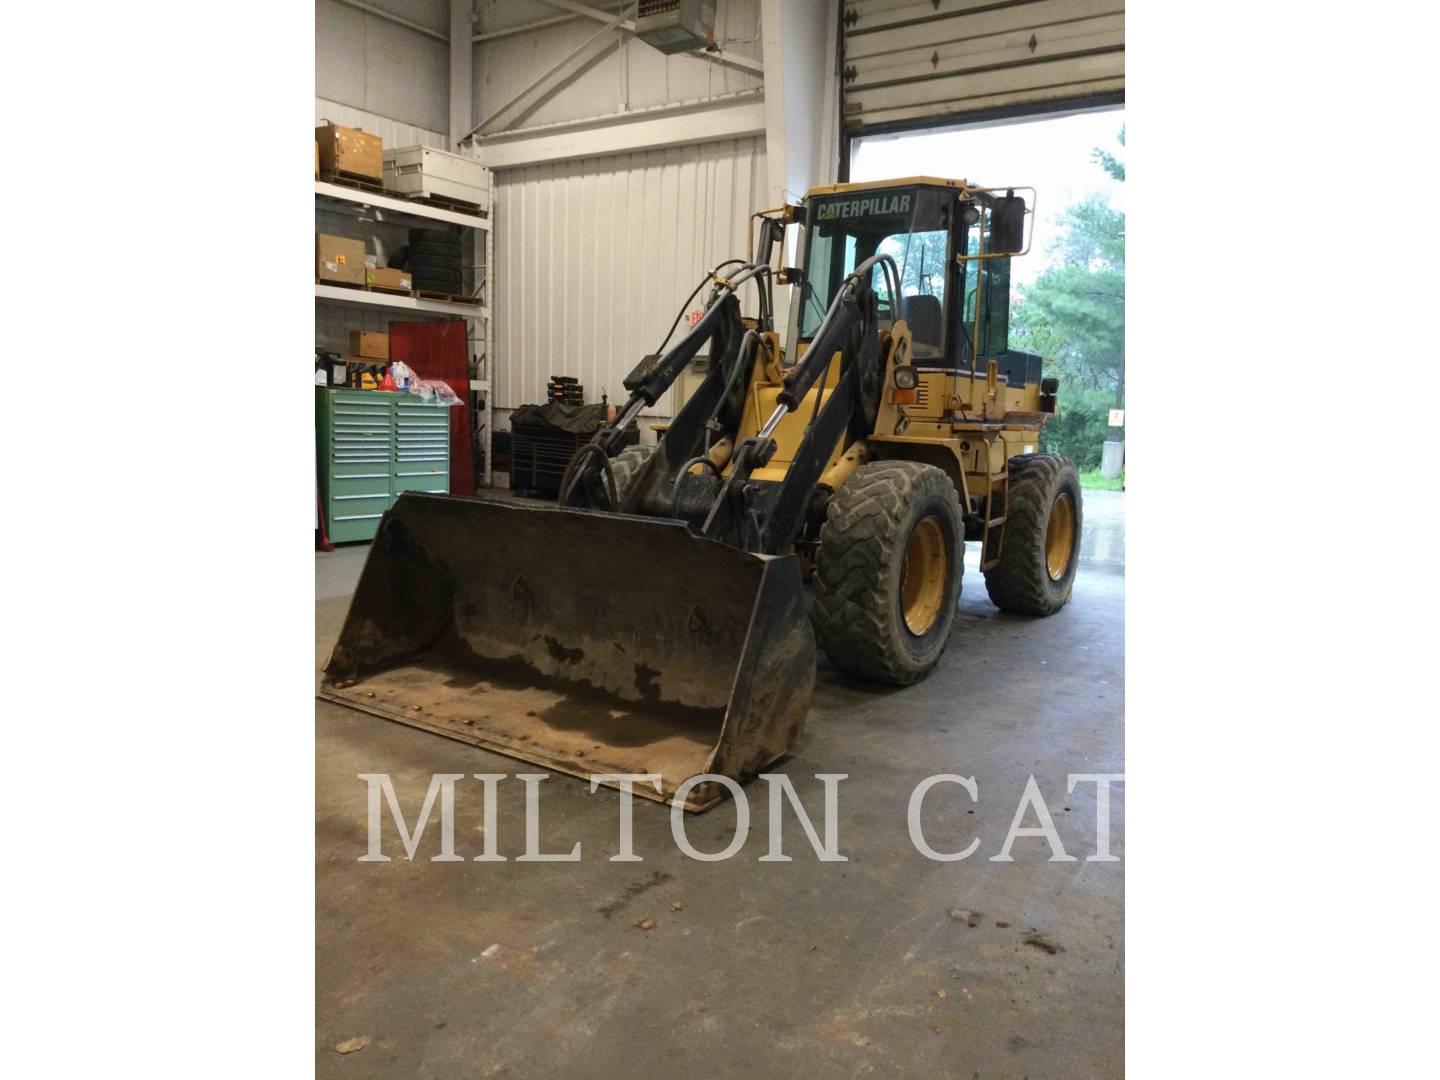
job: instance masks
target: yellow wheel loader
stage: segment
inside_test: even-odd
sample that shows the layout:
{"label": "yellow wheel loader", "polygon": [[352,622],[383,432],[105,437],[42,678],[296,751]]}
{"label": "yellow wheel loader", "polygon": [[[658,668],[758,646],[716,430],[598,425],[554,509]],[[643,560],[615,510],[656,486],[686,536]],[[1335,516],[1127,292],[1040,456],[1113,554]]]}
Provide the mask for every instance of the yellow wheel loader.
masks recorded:
{"label": "yellow wheel loader", "polygon": [[[1037,449],[1042,426],[1056,409],[1056,380],[1041,377],[1041,357],[1008,349],[1009,260],[1026,251],[1034,207],[1014,191],[927,177],[813,188],[801,202],[752,217],[753,258],[719,264],[696,288],[704,313],[672,344],[676,329],[624,379],[629,401],[569,464],[556,507],[446,495],[403,493],[382,522],[321,685],[323,697],[579,777],[645,774],[634,791],[699,811],[721,800],[726,787],[701,773],[744,781],[791,750],[803,730],[814,686],[817,642],[837,669],[854,678],[903,686],[924,677],[940,659],[954,626],[967,540],[977,542],[988,595],[1004,611],[1049,616],[1070,600],[1082,523],[1081,493],[1073,464]],[[654,446],[623,447],[624,434],[646,406],[654,406],[703,350],[706,372]],[[775,329],[775,285],[791,288],[788,355]],[[787,228],[799,228],[799,267],[783,266]]]}

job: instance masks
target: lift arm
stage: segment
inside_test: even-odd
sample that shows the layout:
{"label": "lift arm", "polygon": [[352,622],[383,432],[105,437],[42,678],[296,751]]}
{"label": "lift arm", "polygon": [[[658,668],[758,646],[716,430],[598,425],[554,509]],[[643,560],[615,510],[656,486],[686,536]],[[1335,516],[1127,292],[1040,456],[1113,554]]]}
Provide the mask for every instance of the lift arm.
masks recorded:
{"label": "lift arm", "polygon": [[702,316],[678,342],[662,353],[647,355],[622,381],[630,396],[614,421],[598,431],[571,461],[562,480],[559,502],[562,506],[594,506],[599,497],[614,510],[614,485],[608,461],[623,449],[625,432],[643,408],[654,406],[704,346],[739,325],[737,289],[751,278],[769,273],[764,264],[743,264],[739,271],[727,278],[718,277],[716,270],[710,273],[715,283]]}
{"label": "lift arm", "polygon": [[[736,446],[731,473],[716,496],[701,531],[707,536],[737,540],[741,546],[756,553],[779,555],[789,550],[800,532],[810,500],[830,455],[854,413],[858,381],[870,366],[880,362],[876,295],[868,284],[873,266],[883,267],[892,298],[898,295],[899,272],[890,256],[876,255],[862,262],[846,279],[802,358],[784,377],[776,409],[757,434]],[[827,396],[822,385],[817,394],[810,423],[777,495],[763,508],[755,504],[751,473],[769,463],[777,448],[772,434],[786,413],[796,410],[824,374],[837,350],[842,353],[842,369],[836,386]],[[857,329],[861,332],[859,346],[848,348]]]}

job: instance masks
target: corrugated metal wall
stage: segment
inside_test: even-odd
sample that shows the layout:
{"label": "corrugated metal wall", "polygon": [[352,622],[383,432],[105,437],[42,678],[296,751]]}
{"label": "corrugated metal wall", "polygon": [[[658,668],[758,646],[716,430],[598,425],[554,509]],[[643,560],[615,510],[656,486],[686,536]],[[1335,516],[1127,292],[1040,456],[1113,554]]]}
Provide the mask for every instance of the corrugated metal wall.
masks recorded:
{"label": "corrugated metal wall", "polygon": [[[765,179],[764,139],[746,138],[618,156],[520,168],[496,173],[496,408],[505,410],[542,401],[550,374],[574,375],[585,385],[587,400],[598,401],[603,386],[613,402],[625,396],[621,380],[643,356],[656,348],[687,295],[707,270],[722,260],[744,254],[749,214],[763,206]],[[648,415],[671,416],[669,394]]]}

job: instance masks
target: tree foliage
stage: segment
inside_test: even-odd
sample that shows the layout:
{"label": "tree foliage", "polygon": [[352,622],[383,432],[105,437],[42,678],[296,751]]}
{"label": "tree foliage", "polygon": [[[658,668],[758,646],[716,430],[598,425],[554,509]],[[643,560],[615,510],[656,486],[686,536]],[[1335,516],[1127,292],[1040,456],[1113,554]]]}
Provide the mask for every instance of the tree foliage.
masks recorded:
{"label": "tree foliage", "polygon": [[[1110,152],[1102,148],[1095,148],[1092,152],[1092,158],[1114,179],[1121,182],[1125,180],[1125,167],[1123,162]],[[1123,125],[1116,140],[1121,147],[1125,147],[1125,129]]]}
{"label": "tree foliage", "polygon": [[[1047,373],[1060,377],[1060,417],[1045,426],[1043,446],[1072,458],[1082,470],[1098,465],[1102,444],[1107,435],[1108,408],[1123,407],[1125,362],[1125,215],[1097,193],[1067,208],[1060,220],[1061,233],[1049,251],[1052,265],[1020,293],[1011,313],[1011,341],[1014,347],[1042,355]],[[1113,179],[1124,182],[1124,161],[1104,148],[1095,148],[1091,158]],[[1124,131],[1122,127],[1117,143],[1124,148]]]}

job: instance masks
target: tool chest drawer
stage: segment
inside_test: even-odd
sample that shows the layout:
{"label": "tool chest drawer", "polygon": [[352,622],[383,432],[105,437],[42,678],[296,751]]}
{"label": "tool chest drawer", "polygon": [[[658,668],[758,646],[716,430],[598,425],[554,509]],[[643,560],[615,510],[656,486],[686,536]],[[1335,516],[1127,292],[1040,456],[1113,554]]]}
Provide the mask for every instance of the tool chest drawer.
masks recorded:
{"label": "tool chest drawer", "polygon": [[382,517],[403,490],[448,493],[450,420],[448,406],[423,401],[412,394],[316,387],[317,478],[331,542],[372,540]]}

